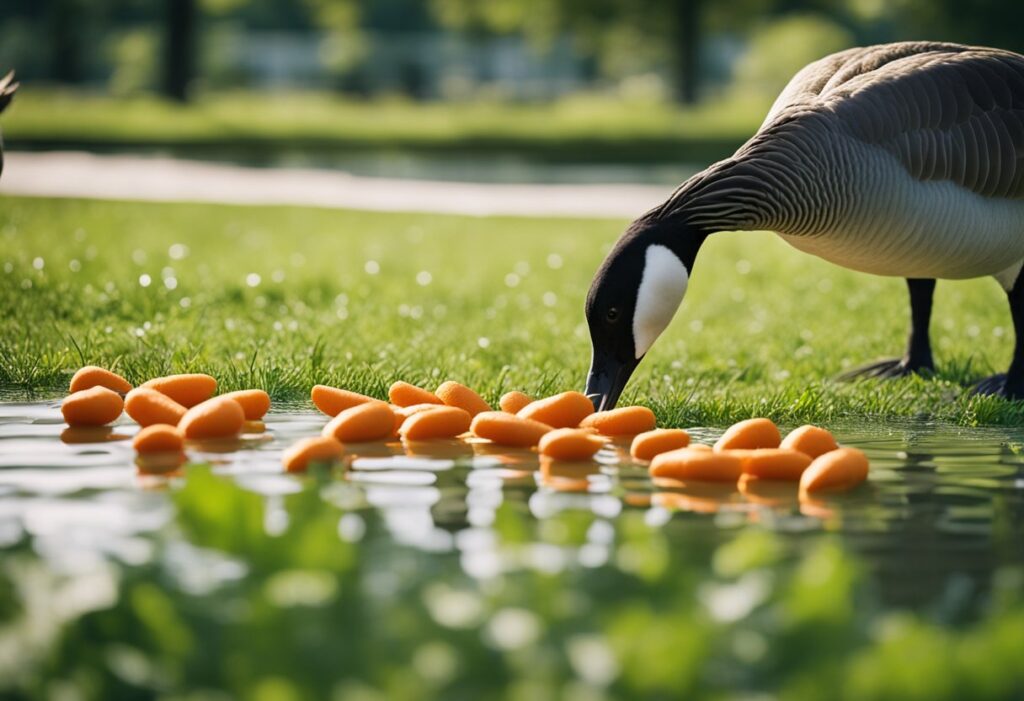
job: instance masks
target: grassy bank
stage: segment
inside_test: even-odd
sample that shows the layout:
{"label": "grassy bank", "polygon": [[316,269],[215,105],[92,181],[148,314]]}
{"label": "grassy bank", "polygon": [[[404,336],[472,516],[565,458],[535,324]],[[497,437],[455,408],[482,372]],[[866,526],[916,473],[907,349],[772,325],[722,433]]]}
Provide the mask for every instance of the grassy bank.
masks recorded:
{"label": "grassy bank", "polygon": [[[280,400],[306,398],[311,385],[322,381],[381,396],[397,377],[432,386],[449,377],[480,388],[490,400],[512,387],[539,394],[581,386],[589,360],[589,341],[581,310],[591,274],[626,222],[444,216],[178,204],[116,203],[7,197],[0,212],[0,384],[15,394],[59,395],[73,370],[85,362],[113,366],[135,382],[169,372],[203,370],[221,377],[225,387],[262,386]],[[828,378],[847,367],[902,350],[908,308],[903,281],[851,273],[797,252],[769,234],[721,234],[702,251],[682,312],[642,365],[623,400],[650,403],[667,424],[720,424],[760,413],[787,422],[859,417],[926,416],[963,423],[1019,423],[1022,409],[998,399],[969,397],[963,387],[1008,362],[1013,331],[1002,293],[992,280],[939,284],[933,328],[939,373],[935,379],[914,378],[881,384],[837,385]]]}
{"label": "grassy bank", "polygon": [[10,148],[170,149],[183,154],[215,152],[253,159],[271,159],[283,153],[297,151],[342,153],[386,150],[430,154],[469,154],[506,153],[547,161],[618,162],[707,162],[727,156],[756,129],[768,106],[760,104],[718,104],[686,110],[671,105],[627,102],[607,97],[579,96],[552,104],[458,103],[417,103],[401,100],[354,101],[322,94],[276,94],[239,93],[203,96],[187,107],[152,97],[118,98],[62,91],[38,90],[27,84],[3,121],[4,136]]}

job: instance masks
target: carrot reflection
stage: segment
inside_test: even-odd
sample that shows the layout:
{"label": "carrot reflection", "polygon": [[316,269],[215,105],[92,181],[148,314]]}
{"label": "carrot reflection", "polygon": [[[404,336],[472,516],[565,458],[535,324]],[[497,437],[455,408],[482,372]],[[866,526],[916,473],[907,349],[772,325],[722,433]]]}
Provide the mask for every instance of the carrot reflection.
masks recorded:
{"label": "carrot reflection", "polygon": [[592,462],[567,462],[555,460],[543,454],[540,458],[540,483],[545,486],[557,491],[572,492],[583,492],[588,491],[590,484],[589,477],[600,473],[600,465]]}

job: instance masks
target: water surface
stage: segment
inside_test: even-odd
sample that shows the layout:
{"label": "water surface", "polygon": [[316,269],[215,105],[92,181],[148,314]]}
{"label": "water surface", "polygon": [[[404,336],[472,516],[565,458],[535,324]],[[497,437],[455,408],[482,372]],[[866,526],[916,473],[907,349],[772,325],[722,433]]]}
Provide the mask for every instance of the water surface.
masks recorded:
{"label": "water surface", "polygon": [[[108,430],[79,431],[64,426],[56,403],[0,403],[0,590],[18,593],[0,608],[0,668],[25,688],[47,688],[75,670],[103,690],[179,691],[207,686],[249,693],[272,676],[302,695],[357,688],[409,699],[440,692],[455,697],[508,690],[528,681],[557,695],[580,684],[593,692],[633,695],[646,688],[617,641],[660,630],[697,645],[672,655],[704,661],[675,669],[652,693],[701,689],[711,680],[739,692],[783,682],[807,666],[770,657],[778,611],[798,610],[821,598],[819,616],[843,615],[842,641],[862,640],[868,623],[889,612],[907,612],[935,625],[971,625],[982,619],[1007,577],[1024,566],[1024,429],[950,427],[922,422],[846,425],[835,431],[841,443],[862,448],[872,461],[869,483],[851,492],[801,503],[792,484],[770,485],[744,494],[731,485],[655,485],[619,444],[583,464],[542,463],[532,452],[500,450],[483,442],[385,443],[349,446],[345,467],[301,476],[282,473],[280,454],[293,440],[318,433],[326,418],[307,410],[278,411],[267,416],[267,431],[232,442],[192,447],[189,464],[171,477],[139,474],[129,439],[138,428],[126,420]],[[735,639],[726,653],[751,669],[713,672],[722,650],[694,643],[726,632]],[[322,649],[349,649],[358,644],[370,646],[347,667]],[[693,440],[713,441],[720,429],[694,427]],[[262,635],[290,641],[287,650],[255,641]],[[81,653],[83,646],[107,651],[96,659]],[[234,631],[230,640],[206,628]]]}

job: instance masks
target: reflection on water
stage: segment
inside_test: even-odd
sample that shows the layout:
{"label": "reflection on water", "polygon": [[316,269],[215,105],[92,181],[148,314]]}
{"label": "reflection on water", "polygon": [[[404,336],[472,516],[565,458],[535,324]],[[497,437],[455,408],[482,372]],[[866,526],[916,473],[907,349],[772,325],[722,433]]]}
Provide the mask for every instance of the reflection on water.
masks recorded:
{"label": "reflection on water", "polygon": [[[840,441],[867,451],[872,463],[869,484],[850,493],[800,502],[795,485],[745,479],[738,486],[651,480],[621,444],[611,443],[589,463],[561,463],[476,440],[349,445],[343,468],[300,475],[282,473],[280,452],[297,439],[317,432],[326,419],[303,411],[269,414],[265,433],[191,447],[189,465],[169,464],[147,476],[136,470],[130,422],[103,429],[69,429],[61,422],[57,404],[0,404],[0,555],[0,589],[19,589],[24,612],[69,597],[34,651],[25,648],[28,632],[0,619],[0,674],[33,657],[66,626],[80,623],[79,636],[108,636],[112,631],[88,630],[88,612],[110,610],[122,623],[191,601],[195,622],[177,621],[177,634],[192,641],[203,621],[229,618],[269,634],[276,629],[245,598],[246,582],[260,582],[259,599],[283,610],[324,606],[333,601],[370,610],[404,595],[412,608],[390,608],[376,621],[388,646],[401,639],[420,679],[439,674],[481,692],[490,683],[458,671],[459,659],[486,665],[490,655],[542,645],[542,628],[573,620],[599,624],[587,611],[599,604],[620,616],[625,637],[643,634],[647,598],[656,597],[689,627],[731,625],[783,594],[773,588],[808,562],[807,545],[831,534],[841,546],[836,558],[852,556],[879,605],[960,617],[984,603],[1001,573],[1024,564],[1024,430],[966,429],[916,422],[845,426],[836,431]],[[637,691],[621,667],[632,663],[613,648],[617,627],[574,629],[575,623],[558,635],[567,676],[599,689],[613,682]],[[754,563],[746,576],[723,581],[740,542],[753,541],[738,561]],[[741,659],[764,647],[768,622],[739,641]],[[149,643],[137,641],[128,658],[102,663],[115,670],[145,661]],[[841,588],[846,565],[819,565],[829,592]],[[352,629],[362,631],[361,611],[338,611]],[[156,605],[152,585],[157,579],[175,598]],[[717,430],[695,428],[695,441],[713,441]],[[478,630],[469,642],[437,632]],[[504,660],[506,675],[531,665]],[[56,588],[28,597],[26,585]],[[694,688],[674,678],[663,689]],[[516,577],[522,592],[509,593],[509,577]],[[160,648],[152,655],[188,655]],[[150,678],[130,683],[152,689]],[[693,648],[694,660],[711,651]]]}

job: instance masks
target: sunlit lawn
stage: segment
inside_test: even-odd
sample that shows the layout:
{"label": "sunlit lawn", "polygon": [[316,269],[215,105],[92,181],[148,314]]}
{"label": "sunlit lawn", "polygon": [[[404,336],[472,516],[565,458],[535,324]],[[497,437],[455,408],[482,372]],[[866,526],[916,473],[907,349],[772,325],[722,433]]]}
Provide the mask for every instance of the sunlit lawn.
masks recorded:
{"label": "sunlit lawn", "polygon": [[[53,397],[63,391],[70,373],[84,362],[110,365],[136,381],[175,371],[208,371],[220,377],[225,388],[263,386],[278,400],[306,398],[313,383],[330,383],[381,396],[396,377],[431,386],[449,378],[465,381],[493,400],[512,387],[536,394],[581,387],[589,361],[589,342],[582,309],[591,274],[626,222],[567,219],[489,218],[179,204],[114,203],[5,197],[0,214],[0,385],[17,392]],[[902,351],[908,306],[903,282],[848,272],[793,250],[769,234],[730,234],[715,236],[700,255],[687,299],[672,326],[642,364],[624,399],[652,405],[666,424],[720,424],[759,413],[790,422],[856,417],[928,416],[964,423],[1017,423],[1022,413],[1012,402],[968,396],[966,384],[1008,363],[1013,332],[1002,292],[992,280],[939,284],[933,326],[939,377],[843,386],[829,379],[849,366]]]}
{"label": "sunlit lawn", "polygon": [[[1020,509],[1012,450],[997,442],[980,462],[961,461],[955,450],[936,464],[919,444],[912,459],[887,456],[849,505],[840,495],[809,518],[795,505],[758,509],[727,494],[720,514],[650,508],[652,486],[643,467],[625,466],[605,475],[610,491],[563,493],[538,483],[535,473],[459,462],[428,468],[318,471],[294,480],[254,462],[233,466],[191,464],[170,484],[137,480],[125,455],[97,446],[60,446],[54,423],[0,423],[4,476],[0,502],[0,695],[5,698],[339,700],[500,699],[515,701],[634,699],[948,700],[1021,698],[1024,619],[1019,562]],[[0,385],[6,398],[59,397],[72,370],[86,362],[112,366],[135,382],[167,372],[201,370],[221,377],[223,389],[258,386],[307,410],[310,384],[324,382],[382,396],[396,377],[431,386],[446,378],[463,380],[492,400],[511,387],[538,394],[581,385],[590,353],[581,307],[591,273],[626,222],[385,214],[288,208],[137,204],[6,197],[0,204]],[[884,434],[885,419],[924,414],[960,422],[1018,422],[1020,413],[1007,402],[966,398],[962,385],[1009,357],[1009,317],[995,283],[940,284],[935,327],[940,377],[855,386],[833,384],[827,378],[849,365],[900,349],[906,316],[903,282],[848,273],[793,251],[768,234],[725,234],[702,252],[684,309],[637,375],[625,399],[654,405],[663,424],[721,424],[756,413],[789,422],[869,419]],[[884,580],[896,589],[921,584],[910,605],[901,605]],[[92,476],[119,486],[78,488],[63,483]],[[915,493],[945,473],[944,494]],[[900,557],[911,553],[924,571],[900,570]]]}
{"label": "sunlit lawn", "polygon": [[4,138],[11,147],[158,147],[243,152],[246,158],[271,157],[282,151],[309,150],[313,152],[399,150],[405,152],[475,155],[502,152],[549,161],[613,161],[706,162],[727,156],[756,130],[769,105],[759,100],[716,102],[686,110],[670,103],[637,101],[613,96],[579,95],[544,104],[491,101],[418,103],[397,98],[362,101],[315,93],[286,94],[233,92],[200,95],[193,104],[186,106],[148,96],[121,98],[64,90],[49,90],[25,85],[3,120]]}

